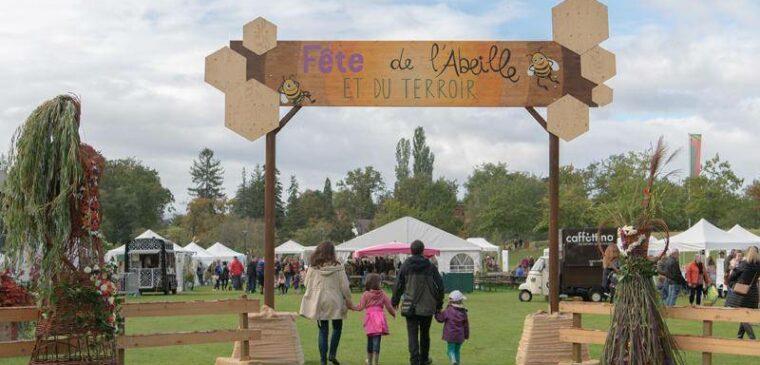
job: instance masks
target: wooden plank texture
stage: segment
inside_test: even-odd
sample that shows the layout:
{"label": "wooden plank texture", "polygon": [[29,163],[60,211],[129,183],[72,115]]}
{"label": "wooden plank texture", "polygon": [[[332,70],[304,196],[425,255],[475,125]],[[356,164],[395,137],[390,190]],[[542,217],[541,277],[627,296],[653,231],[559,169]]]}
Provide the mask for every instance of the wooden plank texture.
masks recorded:
{"label": "wooden plank texture", "polygon": [[[277,46],[262,55],[258,55],[244,46],[242,41],[230,41],[230,48],[247,58],[247,77],[260,81],[286,98],[280,105],[329,106],[436,106],[504,107],[547,106],[568,93],[590,106],[597,106],[591,100],[591,91],[595,84],[581,76],[580,56],[552,41],[278,41]],[[287,99],[287,93],[281,91],[285,85],[292,87],[294,97]]]}
{"label": "wooden plank texture", "polygon": [[122,306],[122,315],[127,318],[145,317],[197,315],[254,313],[259,311],[259,301],[254,299],[231,299],[227,300],[207,301],[160,302],[142,303],[127,303]]}
{"label": "wooden plank texture", "polygon": [[13,322],[36,321],[38,318],[39,312],[36,306],[26,306],[24,307],[8,307],[0,308],[0,322]]}
{"label": "wooden plank texture", "polygon": [[10,342],[0,342],[0,358],[30,356],[34,346],[35,341],[14,341]]}
{"label": "wooden plank texture", "polygon": [[117,347],[127,349],[184,345],[226,342],[258,340],[261,338],[261,331],[250,329],[245,330],[241,329],[235,330],[225,330],[171,333],[166,333],[139,335],[130,335],[117,338]]}
{"label": "wooden plank texture", "polygon": [[[672,307],[663,309],[663,316],[667,318],[687,320],[723,322],[733,322],[737,323],[744,322],[756,323],[760,322],[760,310],[756,309],[738,308],[710,307]],[[567,302],[560,303],[560,312],[603,315],[611,315],[614,308],[612,305],[601,303]]]}
{"label": "wooden plank texture", "polygon": [[[673,335],[674,338],[679,348],[684,351],[703,352],[750,356],[760,356],[760,342],[735,339],[695,336],[689,335]],[[560,341],[574,343],[603,345],[605,343],[607,332],[599,330],[576,329],[560,329]]]}

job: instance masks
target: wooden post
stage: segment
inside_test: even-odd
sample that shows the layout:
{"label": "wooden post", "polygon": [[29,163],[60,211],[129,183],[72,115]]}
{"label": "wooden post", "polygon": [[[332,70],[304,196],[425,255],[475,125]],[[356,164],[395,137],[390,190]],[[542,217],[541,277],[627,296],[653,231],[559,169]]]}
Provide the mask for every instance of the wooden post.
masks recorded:
{"label": "wooden post", "polygon": [[[703,335],[704,337],[708,337],[712,336],[712,332],[713,322],[708,320],[704,320],[706,321],[703,321]],[[712,353],[710,352],[703,352],[702,355],[702,364],[705,365],[711,365],[712,363]]]}
{"label": "wooden post", "polygon": [[558,225],[559,215],[559,138],[555,135],[549,132],[549,199],[550,205],[548,234],[549,248],[549,280],[550,302],[550,312],[555,313],[559,312],[559,246],[559,239],[558,235],[559,229]]}
{"label": "wooden post", "polygon": [[549,289],[550,313],[559,313],[559,226],[559,138],[547,130],[547,121],[531,106],[525,108],[533,118],[549,133],[549,190],[548,192],[550,205],[548,234],[549,248]]}
{"label": "wooden post", "polygon": [[264,301],[266,305],[273,309],[275,308],[274,297],[274,278],[275,272],[274,267],[275,253],[274,255],[275,225],[275,189],[276,179],[275,175],[276,131],[273,131],[266,134],[265,169],[265,189],[264,210],[265,230],[264,239],[265,243],[264,252],[265,265],[264,272]]}
{"label": "wooden post", "polygon": [[[243,340],[245,341],[241,341],[240,348],[239,356],[238,360],[244,361],[250,359],[250,344],[248,340]],[[240,316],[240,326],[239,324],[240,329],[245,330],[249,329],[249,324],[248,313],[241,313]],[[243,300],[247,300],[247,296],[245,295],[240,296]]]}
{"label": "wooden post", "polygon": [[[573,343],[572,345],[573,361],[577,363],[581,363],[583,361],[582,356],[582,348],[580,343]],[[582,328],[582,315],[579,313],[573,313],[573,328]]]}
{"label": "wooden post", "polygon": [[265,265],[264,272],[264,299],[265,305],[273,309],[275,308],[274,295],[274,264],[275,256],[274,252],[275,246],[275,209],[276,159],[276,135],[292,118],[301,108],[301,105],[294,106],[280,121],[278,128],[266,134],[265,169],[265,191],[264,214],[265,231],[264,238],[265,243],[264,252]]}

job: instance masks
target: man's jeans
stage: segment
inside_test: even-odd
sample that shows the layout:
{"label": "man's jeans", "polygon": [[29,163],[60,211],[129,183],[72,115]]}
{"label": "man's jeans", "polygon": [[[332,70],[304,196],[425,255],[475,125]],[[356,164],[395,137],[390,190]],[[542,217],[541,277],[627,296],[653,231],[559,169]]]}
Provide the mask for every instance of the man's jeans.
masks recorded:
{"label": "man's jeans", "polygon": [[410,355],[410,365],[420,365],[425,364],[429,361],[430,338],[430,329],[432,320],[432,316],[408,316],[406,318],[408,337],[408,347]]}
{"label": "man's jeans", "polygon": [[253,293],[255,293],[256,289],[256,276],[254,275],[251,274],[247,275],[247,291]]}
{"label": "man's jeans", "polygon": [[318,323],[319,332],[318,343],[320,354],[320,359],[323,364],[328,359],[335,359],[342,332],[342,328],[343,320],[332,320],[333,332],[329,345],[329,358],[328,355],[329,320],[320,320]]}
{"label": "man's jeans", "polygon": [[675,305],[679,294],[680,293],[681,285],[677,284],[668,284],[668,294],[667,298],[665,302],[665,306],[671,307]]}

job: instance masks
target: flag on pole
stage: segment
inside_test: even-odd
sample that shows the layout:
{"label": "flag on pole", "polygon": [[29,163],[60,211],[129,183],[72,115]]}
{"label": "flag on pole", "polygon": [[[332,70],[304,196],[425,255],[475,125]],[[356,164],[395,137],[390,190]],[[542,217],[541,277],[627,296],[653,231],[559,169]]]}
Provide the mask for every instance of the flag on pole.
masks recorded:
{"label": "flag on pole", "polygon": [[702,138],[701,134],[689,134],[690,156],[690,177],[695,177],[700,176],[701,172],[701,142]]}

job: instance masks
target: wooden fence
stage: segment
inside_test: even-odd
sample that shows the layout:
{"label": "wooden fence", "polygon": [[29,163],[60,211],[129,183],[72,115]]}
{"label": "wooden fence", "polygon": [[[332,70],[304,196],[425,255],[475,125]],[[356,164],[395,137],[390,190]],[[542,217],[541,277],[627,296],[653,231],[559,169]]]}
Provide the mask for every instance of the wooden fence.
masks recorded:
{"label": "wooden fence", "polygon": [[[259,301],[243,297],[239,299],[204,301],[127,303],[123,304],[121,313],[124,318],[134,318],[230,314],[239,314],[239,329],[145,334],[117,335],[117,350],[120,364],[124,364],[125,350],[153,347],[242,341],[239,360],[249,360],[249,341],[260,339],[261,335],[259,330],[248,329],[248,313],[259,313]],[[15,322],[36,321],[39,314],[37,307],[15,307],[13,308],[0,308],[0,322]],[[35,341],[18,341],[0,342],[0,358],[30,356],[34,346]]]}
{"label": "wooden fence", "polygon": [[[702,353],[702,365],[712,365],[712,354],[717,353],[760,357],[760,342],[741,340],[734,338],[728,338],[712,337],[713,322],[732,322],[737,324],[741,322],[760,323],[760,310],[740,308],[702,307],[672,307],[663,309],[664,318],[697,321],[702,321],[702,335],[673,335],[680,350]],[[607,336],[607,331],[582,329],[582,314],[611,315],[614,308],[613,305],[600,303],[562,302],[560,306],[560,312],[573,314],[573,328],[560,329],[560,341],[573,344],[573,351],[574,361],[581,362],[581,344],[604,344]]]}

